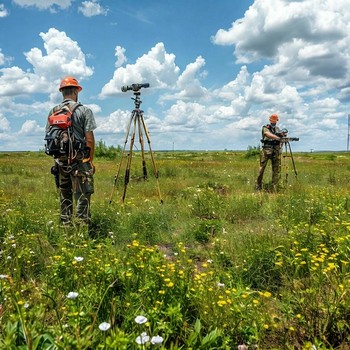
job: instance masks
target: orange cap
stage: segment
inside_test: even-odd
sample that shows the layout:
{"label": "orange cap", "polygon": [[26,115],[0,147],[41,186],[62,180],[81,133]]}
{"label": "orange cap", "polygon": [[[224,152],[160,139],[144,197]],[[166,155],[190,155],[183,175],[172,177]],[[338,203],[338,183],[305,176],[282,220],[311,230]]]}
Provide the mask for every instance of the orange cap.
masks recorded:
{"label": "orange cap", "polygon": [[276,114],[272,114],[269,118],[270,122],[277,122],[279,119],[278,115]]}
{"label": "orange cap", "polygon": [[68,77],[63,78],[60,84],[59,91],[66,87],[76,87],[80,92],[82,89],[83,88],[79,85],[78,80],[71,76],[66,76]]}

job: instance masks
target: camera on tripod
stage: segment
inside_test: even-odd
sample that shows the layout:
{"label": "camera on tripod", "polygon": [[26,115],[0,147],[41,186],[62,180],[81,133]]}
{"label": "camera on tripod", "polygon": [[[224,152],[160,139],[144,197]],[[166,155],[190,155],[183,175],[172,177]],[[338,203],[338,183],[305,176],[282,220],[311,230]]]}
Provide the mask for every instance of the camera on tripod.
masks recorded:
{"label": "camera on tripod", "polygon": [[278,132],[276,134],[277,136],[282,137],[287,137],[288,131],[288,129],[284,128],[282,129]]}
{"label": "camera on tripod", "polygon": [[148,83],[144,83],[142,84],[135,84],[122,86],[121,89],[122,92],[126,92],[131,90],[135,92],[139,91],[142,88],[147,88],[151,85]]}
{"label": "camera on tripod", "polygon": [[276,134],[277,136],[282,137],[282,142],[285,141],[283,142],[295,141],[299,141],[299,138],[295,137],[287,137],[288,131],[285,127],[284,129],[281,129],[279,133]]}

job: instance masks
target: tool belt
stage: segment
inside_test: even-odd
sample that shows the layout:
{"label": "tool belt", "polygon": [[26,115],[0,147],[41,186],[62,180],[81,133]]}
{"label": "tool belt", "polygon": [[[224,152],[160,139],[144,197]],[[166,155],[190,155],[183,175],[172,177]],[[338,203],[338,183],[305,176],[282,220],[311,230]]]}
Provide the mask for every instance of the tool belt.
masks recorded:
{"label": "tool belt", "polygon": [[262,148],[278,148],[280,144],[280,142],[275,140],[261,140],[261,141],[263,144]]}
{"label": "tool belt", "polygon": [[71,158],[67,155],[63,155],[59,157],[55,157],[55,161],[59,163],[67,163],[69,162],[74,163],[82,161],[90,157],[90,148],[86,147],[83,149],[75,150],[73,151],[73,155]]}
{"label": "tool belt", "polygon": [[77,168],[79,164],[84,163],[90,162],[90,149],[85,147],[84,151],[78,151],[75,156],[74,159],[70,160],[66,156],[57,158],[54,159],[56,164],[65,172],[67,173],[71,172]]}

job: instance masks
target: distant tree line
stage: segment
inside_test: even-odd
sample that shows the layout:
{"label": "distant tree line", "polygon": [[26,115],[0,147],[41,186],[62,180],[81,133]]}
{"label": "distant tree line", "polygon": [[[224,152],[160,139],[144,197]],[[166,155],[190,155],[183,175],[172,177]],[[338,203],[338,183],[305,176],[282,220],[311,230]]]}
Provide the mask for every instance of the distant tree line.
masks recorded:
{"label": "distant tree line", "polygon": [[120,153],[122,149],[120,145],[116,146],[118,147],[110,146],[108,148],[103,140],[99,140],[96,145],[95,148],[95,156],[98,157],[110,158],[114,158]]}
{"label": "distant tree line", "polygon": [[248,146],[247,151],[245,155],[246,159],[247,158],[255,157],[260,154],[260,146]]}
{"label": "distant tree line", "polygon": [[[122,148],[119,144],[117,147],[111,146],[106,146],[105,142],[103,140],[99,140],[96,145],[95,148],[95,156],[98,157],[111,158],[109,159],[114,158],[121,152]],[[260,153],[260,146],[248,146],[247,150],[245,154],[245,158],[249,158],[258,156]]]}

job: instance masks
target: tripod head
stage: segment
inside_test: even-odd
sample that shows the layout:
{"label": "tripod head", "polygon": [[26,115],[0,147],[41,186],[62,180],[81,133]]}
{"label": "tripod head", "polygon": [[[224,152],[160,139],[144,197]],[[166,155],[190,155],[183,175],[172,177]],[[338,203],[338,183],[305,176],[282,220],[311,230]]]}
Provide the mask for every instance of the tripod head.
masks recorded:
{"label": "tripod head", "polygon": [[132,91],[137,92],[142,88],[147,88],[151,85],[149,83],[146,83],[142,84],[135,84],[122,86],[121,89],[122,92],[126,92],[130,90],[134,90]]}
{"label": "tripod head", "polygon": [[299,138],[295,137],[282,137],[282,142],[297,141],[299,141]]}
{"label": "tripod head", "polygon": [[140,99],[140,93],[141,95],[140,89],[143,88],[147,88],[151,85],[149,83],[145,83],[143,84],[135,84],[123,86],[121,88],[122,92],[126,92],[130,90],[131,90],[134,92],[135,98],[130,98],[133,99],[135,102],[135,108],[138,109],[139,109],[142,102]]}
{"label": "tripod head", "polygon": [[284,128],[285,129],[281,129],[280,132],[276,133],[277,136],[282,137],[281,143],[282,142],[286,142],[284,143],[291,141],[299,141],[299,138],[297,137],[289,137],[287,136],[288,132],[288,129]]}

